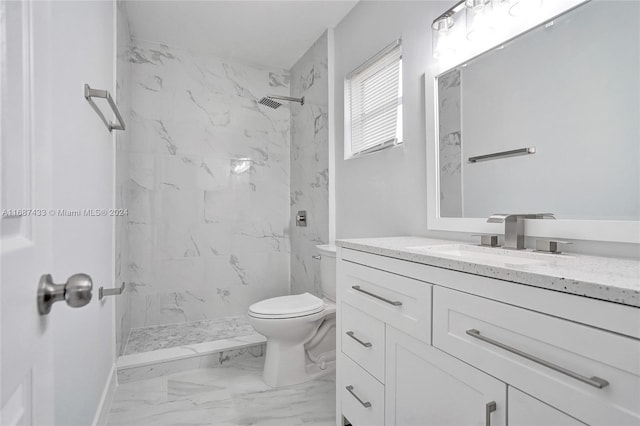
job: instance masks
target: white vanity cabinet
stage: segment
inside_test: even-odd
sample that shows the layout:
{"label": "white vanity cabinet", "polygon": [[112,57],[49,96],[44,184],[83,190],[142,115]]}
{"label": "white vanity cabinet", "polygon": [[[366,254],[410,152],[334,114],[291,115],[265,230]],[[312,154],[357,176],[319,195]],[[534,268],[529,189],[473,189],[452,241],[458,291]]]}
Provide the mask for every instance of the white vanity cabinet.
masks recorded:
{"label": "white vanity cabinet", "polygon": [[513,387],[509,387],[508,394],[509,425],[512,426],[580,426],[585,424],[572,417]]}
{"label": "white vanity cabinet", "polygon": [[342,426],[346,418],[353,426],[508,425],[512,426],[575,425],[640,425],[640,309],[519,284],[348,249],[342,247],[338,253],[337,276],[338,331],[337,404],[338,425]]}
{"label": "white vanity cabinet", "polygon": [[507,388],[506,384],[433,347],[391,327],[387,327],[386,357],[385,406],[385,424],[401,426],[436,425],[442,426],[477,425],[486,425],[502,426],[506,425],[506,410]]}

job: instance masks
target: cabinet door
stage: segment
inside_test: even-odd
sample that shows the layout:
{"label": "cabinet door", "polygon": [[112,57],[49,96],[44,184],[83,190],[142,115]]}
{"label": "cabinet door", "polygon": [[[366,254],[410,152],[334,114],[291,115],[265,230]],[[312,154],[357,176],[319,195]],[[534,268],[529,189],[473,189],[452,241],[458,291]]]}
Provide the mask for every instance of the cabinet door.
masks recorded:
{"label": "cabinet door", "polygon": [[508,420],[510,426],[546,426],[550,425],[559,426],[581,426],[585,424],[543,402],[524,393],[519,390],[509,386],[508,393]]}
{"label": "cabinet door", "polygon": [[435,426],[458,425],[481,426],[506,426],[506,402],[507,386],[502,382],[444,353],[437,349],[391,327],[387,326],[386,357],[385,424],[403,426]]}

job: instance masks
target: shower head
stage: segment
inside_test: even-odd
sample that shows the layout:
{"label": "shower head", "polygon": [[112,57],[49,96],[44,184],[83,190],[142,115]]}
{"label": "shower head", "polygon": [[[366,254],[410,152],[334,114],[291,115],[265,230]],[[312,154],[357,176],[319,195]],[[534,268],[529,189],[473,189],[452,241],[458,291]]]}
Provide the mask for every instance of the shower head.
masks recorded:
{"label": "shower head", "polygon": [[275,109],[279,108],[282,104],[281,103],[274,100],[269,97],[264,97],[259,100],[259,103],[268,107]]}
{"label": "shower head", "polygon": [[275,100],[281,100],[300,103],[300,105],[304,105],[304,97],[300,98],[296,98],[285,96],[269,95],[262,98],[258,101],[261,104],[269,107],[275,109],[279,108],[283,104]]}

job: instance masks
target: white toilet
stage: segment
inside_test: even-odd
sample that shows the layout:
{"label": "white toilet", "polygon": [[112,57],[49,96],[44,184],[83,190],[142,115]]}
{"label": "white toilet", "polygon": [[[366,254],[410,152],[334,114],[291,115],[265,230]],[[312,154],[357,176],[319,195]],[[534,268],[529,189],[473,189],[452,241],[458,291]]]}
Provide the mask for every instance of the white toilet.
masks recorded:
{"label": "white toilet", "polygon": [[256,331],[267,337],[267,344],[263,378],[266,384],[275,387],[291,385],[305,382],[335,370],[335,323],[336,265],[335,261],[336,249],[334,245],[318,245],[321,265],[321,284],[323,295],[323,300],[308,293],[267,299],[251,305],[248,313],[249,321]]}

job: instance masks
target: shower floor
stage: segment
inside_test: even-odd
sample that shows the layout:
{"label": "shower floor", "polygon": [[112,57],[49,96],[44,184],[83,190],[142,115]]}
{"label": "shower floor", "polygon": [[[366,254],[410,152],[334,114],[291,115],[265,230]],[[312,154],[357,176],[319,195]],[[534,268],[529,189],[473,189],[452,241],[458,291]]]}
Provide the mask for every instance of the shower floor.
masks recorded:
{"label": "shower floor", "polygon": [[117,364],[118,379],[120,383],[156,377],[190,369],[215,366],[237,357],[262,357],[266,338],[256,332],[249,323],[247,318],[242,316],[234,316],[215,319],[132,329],[123,353],[118,359]]}
{"label": "shower floor", "polygon": [[237,316],[208,320],[137,328],[131,330],[123,355],[129,355],[183,346],[253,335],[257,334],[246,317]]}

